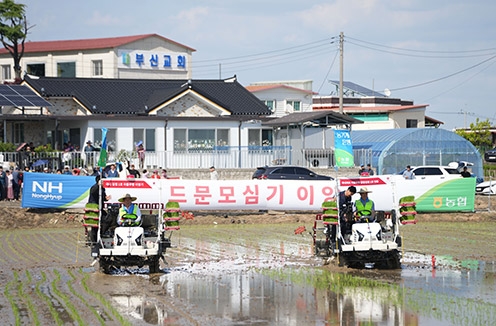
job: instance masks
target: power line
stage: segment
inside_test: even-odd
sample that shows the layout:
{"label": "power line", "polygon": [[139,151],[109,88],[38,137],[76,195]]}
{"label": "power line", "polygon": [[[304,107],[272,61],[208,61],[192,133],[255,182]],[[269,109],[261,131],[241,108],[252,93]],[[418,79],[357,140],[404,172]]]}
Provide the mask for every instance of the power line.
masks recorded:
{"label": "power line", "polygon": [[243,58],[257,57],[280,52],[286,52],[290,50],[307,47],[309,45],[325,42],[326,45],[334,43],[328,41],[331,40],[338,38],[336,37],[332,37],[329,39],[324,39],[303,44],[291,47],[281,49],[258,53],[240,56],[234,57],[223,58],[211,59],[196,61],[201,63],[204,62],[213,62],[226,61],[235,60]]}
{"label": "power line", "polygon": [[493,56],[489,58],[471,66],[451,74],[436,79],[421,83],[403,87],[392,89],[391,90],[391,91],[395,91],[422,86],[446,79],[472,69],[496,58],[496,55],[493,55]]}
{"label": "power line", "polygon": [[496,48],[477,49],[473,50],[451,51],[445,51],[423,50],[411,49],[395,47],[383,45],[354,38],[348,36],[347,39],[349,39],[368,44],[376,46],[381,47],[399,50],[402,51],[416,52],[425,53],[468,53],[481,52],[496,51]]}

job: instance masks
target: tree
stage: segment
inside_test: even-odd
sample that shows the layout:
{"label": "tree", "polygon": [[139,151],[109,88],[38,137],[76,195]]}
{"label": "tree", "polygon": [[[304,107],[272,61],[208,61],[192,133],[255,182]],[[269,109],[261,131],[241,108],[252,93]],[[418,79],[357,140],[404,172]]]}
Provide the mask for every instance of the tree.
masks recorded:
{"label": "tree", "polygon": [[28,33],[28,29],[25,13],[25,4],[17,4],[12,0],[3,0],[0,3],[0,37],[3,45],[9,52],[13,58],[14,62],[14,73],[16,82],[20,82],[21,78],[21,70],[20,61],[24,54],[24,44]]}
{"label": "tree", "polygon": [[491,130],[490,132],[491,126],[489,119],[484,120],[486,121],[480,121],[478,117],[475,123],[470,123],[470,131],[462,130],[457,130],[456,133],[471,142],[475,147],[480,148],[492,147]]}

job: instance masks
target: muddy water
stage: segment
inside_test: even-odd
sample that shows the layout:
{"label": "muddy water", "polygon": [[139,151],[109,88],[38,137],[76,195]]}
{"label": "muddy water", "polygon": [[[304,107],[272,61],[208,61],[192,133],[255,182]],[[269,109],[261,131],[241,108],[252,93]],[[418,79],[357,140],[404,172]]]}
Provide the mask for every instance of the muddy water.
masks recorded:
{"label": "muddy water", "polygon": [[[167,256],[175,258],[155,281],[162,294],[172,302],[181,303],[181,309],[144,296],[114,295],[116,302],[147,324],[158,325],[166,324],[179,325],[197,324],[204,325],[355,325],[359,324],[376,325],[494,325],[496,321],[496,262],[455,261],[449,257],[424,256],[407,252],[402,261],[402,269],[394,271],[340,269],[314,256],[308,237],[291,241],[276,237],[229,236],[221,232],[202,239],[196,239],[185,236],[178,239],[179,246],[169,251]],[[183,316],[193,316],[191,321]]]}

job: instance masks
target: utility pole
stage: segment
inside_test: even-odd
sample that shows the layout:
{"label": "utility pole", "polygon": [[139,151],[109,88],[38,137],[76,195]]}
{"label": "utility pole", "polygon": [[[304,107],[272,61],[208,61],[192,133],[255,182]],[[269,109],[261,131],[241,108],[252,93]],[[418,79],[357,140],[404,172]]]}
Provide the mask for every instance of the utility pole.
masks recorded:
{"label": "utility pole", "polygon": [[344,36],[343,32],[340,32],[339,41],[340,59],[340,63],[339,84],[339,113],[343,115],[343,57],[344,45],[343,47],[344,40]]}

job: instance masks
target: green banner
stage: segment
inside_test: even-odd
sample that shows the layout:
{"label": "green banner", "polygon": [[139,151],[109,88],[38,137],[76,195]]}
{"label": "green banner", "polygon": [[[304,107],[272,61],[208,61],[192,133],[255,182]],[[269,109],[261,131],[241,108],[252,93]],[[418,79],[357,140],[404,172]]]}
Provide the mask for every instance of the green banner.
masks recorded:
{"label": "green banner", "polygon": [[475,204],[475,192],[476,178],[456,178],[442,183],[432,188],[416,199],[416,208],[418,212],[435,212],[458,211],[473,211]]}
{"label": "green banner", "polygon": [[341,167],[354,167],[354,159],[351,139],[349,130],[334,130],[334,141],[335,145],[334,152],[336,160],[336,166]]}

